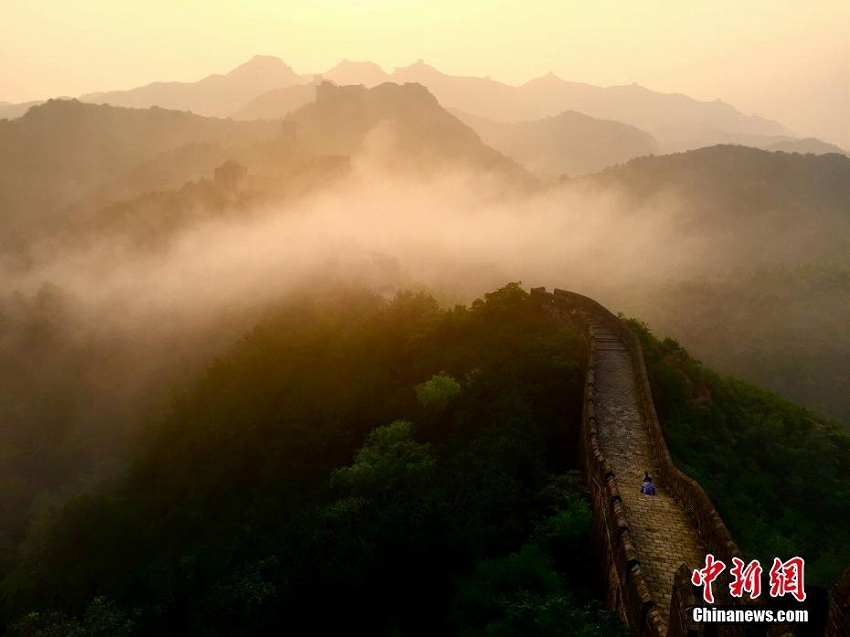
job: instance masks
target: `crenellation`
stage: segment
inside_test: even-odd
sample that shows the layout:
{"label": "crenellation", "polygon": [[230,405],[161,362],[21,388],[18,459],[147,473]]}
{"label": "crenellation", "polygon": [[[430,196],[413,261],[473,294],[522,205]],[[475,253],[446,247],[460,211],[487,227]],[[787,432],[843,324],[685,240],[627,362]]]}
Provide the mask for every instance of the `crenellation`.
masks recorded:
{"label": "crenellation", "polygon": [[[533,288],[533,295],[554,309],[563,322],[577,328],[588,346],[580,456],[594,516],[601,572],[607,574],[609,607],[617,611],[624,623],[638,635],[656,637],[694,637],[703,633],[686,615],[696,595],[689,575],[708,551],[728,564],[732,557],[743,557],[716,509],[700,485],[676,467],[667,448],[654,405],[640,343],[625,323],[592,299],[556,288],[551,295],[542,288]],[[624,404],[622,396],[607,399],[599,361],[627,361],[635,392]],[[617,466],[628,481],[639,480],[638,466],[652,470],[661,494],[652,497],[653,511],[631,491],[622,492]],[[739,600],[731,599],[721,580],[716,596],[725,604],[741,604]],[[610,433],[603,434],[603,420],[607,426],[624,427],[626,422],[635,423],[612,439]],[[738,635],[740,627],[720,627],[716,634]],[[684,562],[669,551],[674,548],[672,535],[681,543],[678,555],[685,556]],[[615,453],[609,459],[603,448],[614,440]],[[635,458],[616,450],[618,445],[632,450]],[[834,637],[850,635],[846,632],[828,635]],[[629,517],[640,523],[636,528]]]}

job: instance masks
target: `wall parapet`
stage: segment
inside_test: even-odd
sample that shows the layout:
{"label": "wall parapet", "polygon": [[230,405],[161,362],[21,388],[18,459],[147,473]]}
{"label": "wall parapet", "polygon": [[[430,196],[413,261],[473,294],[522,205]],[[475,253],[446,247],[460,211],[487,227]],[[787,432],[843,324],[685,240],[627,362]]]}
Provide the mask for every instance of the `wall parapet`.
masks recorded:
{"label": "wall parapet", "polygon": [[[706,625],[693,623],[687,614],[697,603],[697,588],[690,583],[691,568],[702,566],[682,564],[674,576],[669,617],[662,617],[658,606],[651,596],[625,513],[615,473],[599,445],[595,408],[596,346],[590,322],[594,321],[620,337],[628,350],[638,386],[638,400],[646,433],[651,446],[655,472],[662,486],[686,512],[708,553],[730,566],[733,558],[745,560],[707,494],[698,482],[678,469],[671,458],[656,411],[641,343],[627,323],[589,297],[556,288],[552,294],[543,288],[531,288],[531,294],[550,309],[562,324],[569,325],[582,335],[587,346],[588,360],[580,441],[580,458],[594,513],[595,535],[601,542],[599,564],[609,584],[608,606],[617,611],[625,624],[641,637],[696,637],[710,634],[715,637],[751,637],[755,635],[774,637],[794,637],[799,627],[788,624],[766,624],[761,627],[730,624]],[[850,566],[835,587],[823,637],[850,637]],[[729,593],[730,571],[727,567],[718,579],[715,595],[717,602],[727,607],[766,607],[766,599],[747,600],[732,598]]]}
{"label": "wall parapet", "polygon": [[[551,295],[543,288],[532,288],[532,295],[553,308],[563,322],[577,329],[588,343],[589,357],[586,380],[580,456],[592,503],[597,538],[602,537],[600,563],[609,583],[608,606],[618,611],[625,624],[641,636],[703,635],[705,626],[695,626],[687,621],[687,614],[694,603],[695,589],[687,576],[696,565],[682,564],[674,579],[669,617],[662,617],[658,606],[652,598],[640,567],[640,558],[631,537],[613,471],[598,444],[595,413],[595,343],[591,330],[590,319],[600,324],[620,337],[631,354],[630,358],[638,385],[638,399],[658,476],[664,489],[678,502],[692,522],[708,553],[730,565],[733,557],[744,558],[709,498],[698,482],[680,471],[672,461],[656,412],[640,341],[626,323],[594,300],[579,294],[557,289]],[[719,578],[715,594],[718,602],[728,606],[764,606],[764,599],[744,601],[729,596],[729,568]],[[712,633],[718,637],[754,636],[753,627],[726,624],[712,626]],[[771,631],[764,630],[760,634],[791,636],[795,633],[791,627],[774,625]]]}
{"label": "wall parapet", "polygon": [[829,611],[824,637],[847,637],[850,633],[850,566],[844,572],[841,578],[833,590],[833,601]]}
{"label": "wall parapet", "polygon": [[673,462],[666,444],[654,404],[640,341],[627,324],[596,301],[578,294],[561,290],[555,290],[555,299],[576,307],[591,315],[620,336],[633,353],[631,357],[639,387],[639,397],[658,472],[663,480],[665,489],[676,499],[689,515],[708,551],[729,565],[733,557],[744,558],[708,496],[698,482],[678,469]]}
{"label": "wall parapet", "polygon": [[593,510],[596,536],[602,540],[598,558],[600,568],[609,582],[607,605],[617,611],[625,625],[642,637],[664,637],[667,633],[667,620],[662,615],[656,602],[652,597],[628,523],[614,470],[599,445],[595,406],[595,390],[596,362],[595,342],[590,332],[586,318],[579,308],[563,308],[556,304],[557,298],[541,287],[531,290],[533,296],[555,307],[562,321],[570,324],[584,337],[589,351],[585,381],[584,402],[580,442],[580,459]]}

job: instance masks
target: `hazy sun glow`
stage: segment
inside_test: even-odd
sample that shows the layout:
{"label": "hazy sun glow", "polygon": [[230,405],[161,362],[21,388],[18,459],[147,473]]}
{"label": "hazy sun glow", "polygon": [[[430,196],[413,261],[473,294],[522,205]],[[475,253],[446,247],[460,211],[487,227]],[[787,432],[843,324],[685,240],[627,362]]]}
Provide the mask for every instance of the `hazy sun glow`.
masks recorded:
{"label": "hazy sun glow", "polygon": [[330,1],[309,2],[246,0],[239,2],[202,2],[195,0],[149,0],[143,3],[117,3],[104,0],[7,0],[0,4],[0,22],[6,27],[0,48],[0,101],[16,102],[136,86],[158,80],[194,81],[208,74],[226,72],[258,53],[279,56],[300,73],[321,73],[344,58],[375,61],[387,70],[422,59],[446,73],[485,76],[516,84],[551,71],[565,79],[603,85],[637,82],[654,90],[685,93],[699,99],[724,99],[744,111],[778,119],[801,135],[818,135],[850,147],[850,4],[845,0],[746,2],[707,0],[683,3],[670,0],[574,2],[467,0],[463,3],[414,0]]}

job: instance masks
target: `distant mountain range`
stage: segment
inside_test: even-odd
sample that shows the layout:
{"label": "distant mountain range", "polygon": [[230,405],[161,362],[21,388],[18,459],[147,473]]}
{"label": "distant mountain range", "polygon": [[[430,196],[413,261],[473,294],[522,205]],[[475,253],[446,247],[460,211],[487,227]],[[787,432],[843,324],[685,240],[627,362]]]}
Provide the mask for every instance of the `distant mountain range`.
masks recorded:
{"label": "distant mountain range", "polygon": [[[447,108],[502,123],[538,120],[557,116],[566,111],[574,111],[599,119],[619,121],[649,132],[657,141],[660,152],[671,152],[721,143],[731,143],[767,148],[774,143],[794,140],[797,136],[779,123],[754,115],[747,116],[723,101],[703,102],[681,94],[656,92],[638,85],[602,87],[564,80],[550,73],[519,86],[511,86],[490,78],[452,76],[443,73],[421,61],[388,73],[375,63],[344,60],[320,76],[337,84],[361,84],[372,87],[384,82],[423,84]],[[257,56],[225,75],[211,75],[196,82],[159,82],[128,90],[86,94],[79,101],[142,108],[152,106],[191,111],[200,115],[244,119],[279,118],[313,100],[314,90],[305,86],[315,82],[317,75],[298,75],[278,57]],[[0,103],[0,118],[20,117],[30,104]],[[812,152],[836,152],[834,146],[822,143],[802,147]],[[281,89],[302,86],[290,92]]]}
{"label": "distant mountain range", "polygon": [[[847,151],[817,139],[799,139],[780,123],[754,115],[747,116],[723,101],[704,102],[684,95],[659,93],[636,85],[604,87],[566,81],[550,73],[515,87],[487,78],[446,75],[421,61],[388,73],[375,63],[344,60],[321,75],[299,75],[279,58],[259,55],[224,75],[212,75],[195,82],[159,82],[128,90],[94,93],[81,96],[79,101],[137,108],[155,106],[213,117],[247,120],[281,119],[316,100],[316,87],[325,80],[341,85],[359,85],[369,88],[388,82],[397,84],[416,83],[426,87],[439,103],[470,126],[489,145],[512,158],[542,178],[584,174],[643,155],[681,151],[719,144],[739,144],[768,150],[820,154]],[[18,118],[36,103],[12,104],[0,102],[0,118]]]}
{"label": "distant mountain range", "polygon": [[573,111],[566,111],[556,116],[533,121],[511,123],[497,122],[458,111],[451,111],[462,121],[478,133],[486,144],[513,158],[533,173],[543,178],[557,178],[596,172],[606,167],[625,162],[636,157],[658,153],[658,144],[652,135],[635,127],[615,121],[598,119]]}
{"label": "distant mountain range", "polygon": [[159,82],[128,90],[86,94],[80,97],[80,101],[101,104],[139,108],[154,106],[176,110],[187,110],[200,115],[215,117],[229,117],[253,98],[274,89],[304,83],[304,78],[293,72],[291,68],[278,58],[267,56],[256,56],[249,61],[224,75],[211,75],[199,81],[190,83],[172,82]]}
{"label": "distant mountain range", "polygon": [[791,132],[779,123],[756,116],[746,116],[722,101],[702,102],[680,94],[664,94],[635,85],[603,88],[587,84],[564,81],[551,73],[516,87],[487,78],[453,76],[444,74],[421,61],[379,78],[371,65],[342,63],[324,75],[330,79],[340,78],[354,83],[359,72],[363,73],[361,82],[367,85],[378,80],[397,82],[417,82],[427,87],[445,107],[500,122],[526,121],[552,117],[570,109],[593,117],[619,121],[648,131],[660,142],[662,151],[679,148],[683,143],[694,147],[704,145],[701,141],[705,130],[722,131],[729,135],[794,136]]}
{"label": "distant mountain range", "polygon": [[538,182],[520,165],[483,143],[476,133],[442,107],[428,90],[417,84],[398,85],[386,83],[371,89],[322,82],[294,86],[283,90],[311,91],[314,99],[281,120],[232,121],[154,107],[143,109],[90,104],[74,100],[52,100],[33,107],[21,118],[0,121],[0,219],[7,231],[2,241],[18,245],[55,227],[88,220],[97,210],[114,202],[131,200],[147,192],[177,189],[185,183],[212,175],[216,167],[230,159],[247,162],[254,177],[264,180],[262,189],[271,193],[292,166],[326,158],[344,160],[370,152],[387,168],[426,171],[433,166],[465,167],[494,173],[502,184],[532,187]]}

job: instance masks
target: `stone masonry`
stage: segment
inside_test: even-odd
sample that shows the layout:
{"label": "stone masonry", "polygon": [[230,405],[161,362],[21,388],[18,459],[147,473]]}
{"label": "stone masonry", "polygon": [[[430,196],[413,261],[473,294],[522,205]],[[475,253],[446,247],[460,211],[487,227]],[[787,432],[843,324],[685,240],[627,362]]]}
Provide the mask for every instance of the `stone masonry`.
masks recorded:
{"label": "stone masonry", "polygon": [[[663,617],[668,617],[675,573],[683,562],[695,568],[704,562],[706,549],[693,524],[682,508],[665,488],[661,469],[654,460],[652,450],[638,405],[637,385],[631,359],[631,353],[620,338],[597,323],[591,323],[591,334],[596,342],[596,413],[600,444],[617,477],[626,516],[650,591]],[[658,496],[643,496],[639,491],[644,471],[649,471],[655,480]]]}
{"label": "stone masonry", "polygon": [[[583,334],[589,347],[580,455],[593,512],[599,569],[608,585],[607,602],[633,633],[641,637],[788,637],[795,634],[794,626],[771,624],[750,625],[694,624],[690,611],[694,604],[702,605],[701,590],[691,584],[689,574],[704,565],[707,552],[729,565],[733,556],[744,559],[703,488],[673,465],[654,407],[640,344],[626,324],[593,300],[578,294],[556,289],[553,295],[538,287],[531,294],[547,306],[560,321]],[[825,634],[829,637],[850,637],[844,635],[850,572],[836,592],[831,627]],[[749,608],[763,607],[764,600],[744,602],[728,597],[728,569],[713,585],[716,602],[726,607]],[[639,492],[645,470],[653,476],[659,494],[645,497]]]}

